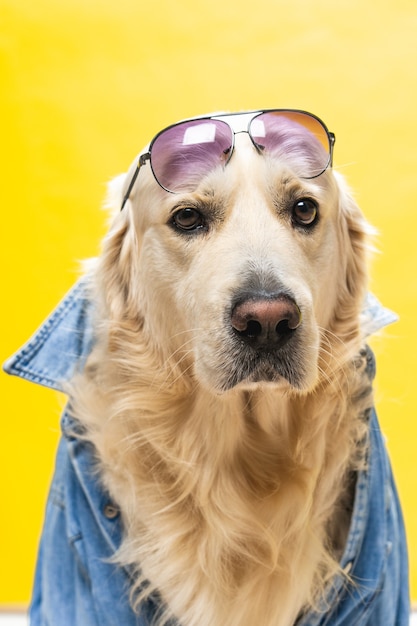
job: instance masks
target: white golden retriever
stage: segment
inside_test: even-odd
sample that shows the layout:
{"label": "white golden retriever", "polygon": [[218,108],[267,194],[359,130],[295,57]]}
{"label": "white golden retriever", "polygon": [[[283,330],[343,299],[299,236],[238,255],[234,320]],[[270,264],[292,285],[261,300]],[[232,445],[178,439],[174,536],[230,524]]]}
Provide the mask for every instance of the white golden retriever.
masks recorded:
{"label": "white golden retriever", "polygon": [[328,148],[300,136],[296,145],[274,150],[260,142],[262,117],[245,132],[253,114],[215,117],[233,128],[231,144],[210,159],[211,134],[224,129],[206,120],[191,129],[181,145],[199,149],[199,154],[172,156],[173,145],[151,145],[150,152],[111,185],[112,224],[90,284],[96,304],[96,342],[85,369],[72,383],[73,411],[96,450],[103,483],[120,508],[126,537],[114,560],[138,572],[131,596],[135,605],[157,590],[165,606],[158,619],[161,624],[175,616],[182,626],[289,626],[302,614],[319,606],[330,580],[340,572],[339,561],[347,535],[353,495],[352,474],[364,461],[367,424],[363,412],[373,404],[369,381],[363,375],[363,340],[359,320],[366,289],[367,224],[339,175],[331,170],[332,135],[327,132]]}

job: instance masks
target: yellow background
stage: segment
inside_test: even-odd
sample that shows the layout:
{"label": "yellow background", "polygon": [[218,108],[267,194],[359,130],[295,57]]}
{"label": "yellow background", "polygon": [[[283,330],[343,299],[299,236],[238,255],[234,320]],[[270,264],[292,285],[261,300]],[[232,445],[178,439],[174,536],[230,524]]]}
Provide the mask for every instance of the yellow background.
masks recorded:
{"label": "yellow background", "polygon": [[[379,253],[372,265],[372,289],[385,304],[401,314],[401,321],[373,343],[378,358],[377,407],[386,434],[404,508],[409,538],[413,598],[417,600],[416,408],[417,402],[416,360],[417,260],[417,5],[415,0],[250,0],[35,0],[0,0],[0,47],[1,263],[2,271],[0,360],[4,359],[24,342],[77,278],[80,259],[96,255],[105,227],[105,215],[99,210],[107,179],[127,168],[135,154],[163,126],[187,116],[222,109],[235,110],[264,107],[298,107],[317,113],[337,135],[335,163],[348,179],[367,217],[379,229]],[[53,392],[1,374],[0,497],[0,604],[28,603],[38,538],[59,430],[59,414],[63,399]]]}

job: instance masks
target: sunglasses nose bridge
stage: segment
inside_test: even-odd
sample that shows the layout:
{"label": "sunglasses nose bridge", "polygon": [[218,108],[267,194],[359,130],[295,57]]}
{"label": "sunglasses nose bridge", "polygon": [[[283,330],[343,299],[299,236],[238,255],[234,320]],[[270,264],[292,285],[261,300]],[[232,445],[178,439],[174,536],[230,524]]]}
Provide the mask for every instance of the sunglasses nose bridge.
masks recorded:
{"label": "sunglasses nose bridge", "polygon": [[245,113],[236,113],[221,115],[212,118],[218,120],[225,122],[229,127],[233,133],[233,134],[237,134],[241,132],[247,132],[250,123],[256,113],[254,112],[249,112]]}
{"label": "sunglasses nose bridge", "polygon": [[[239,136],[246,135],[247,135],[247,145],[249,145],[253,147],[258,153],[262,151],[264,147],[257,143],[254,139],[250,131],[250,127],[246,129],[237,131],[234,131],[234,147],[236,144],[236,140],[239,144],[240,140]],[[245,142],[246,144],[246,139]]]}

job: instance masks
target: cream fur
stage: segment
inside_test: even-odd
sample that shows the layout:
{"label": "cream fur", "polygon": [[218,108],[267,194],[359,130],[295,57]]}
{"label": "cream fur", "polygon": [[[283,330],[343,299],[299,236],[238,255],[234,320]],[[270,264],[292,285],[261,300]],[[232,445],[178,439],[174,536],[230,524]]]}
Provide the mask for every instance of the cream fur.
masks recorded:
{"label": "cream fur", "polygon": [[[313,181],[300,181],[284,166],[259,157],[245,136],[237,136],[236,150],[226,168],[209,176],[206,188],[184,197],[163,192],[153,179],[148,166],[142,167],[134,193],[121,213],[117,213],[124,179],[119,177],[110,193],[115,216],[90,283],[97,308],[97,343],[84,373],[72,382],[75,414],[86,427],[86,437],[94,443],[103,482],[121,509],[126,538],[115,561],[135,566],[138,581],[132,591],[133,604],[158,589],[166,608],[159,623],[174,615],[183,626],[291,626],[301,611],[318,604],[329,581],[336,574],[348,518],[342,512],[350,472],[361,461],[365,427],[361,413],[373,400],[364,392],[361,370],[355,357],[362,345],[358,318],[366,286],[366,224],[340,176],[329,170]],[[239,351],[231,342],[226,315],[234,293],[254,274],[264,281],[274,278],[293,294],[303,314],[298,343],[288,357],[290,370],[297,372],[293,384],[282,378],[275,383],[241,381],[227,389],[231,371],[239,375]],[[211,220],[208,234],[183,235],[168,225],[173,208],[185,202],[187,206],[202,207]],[[294,199],[308,196],[317,199],[321,220],[308,234],[290,224],[288,208]]]}

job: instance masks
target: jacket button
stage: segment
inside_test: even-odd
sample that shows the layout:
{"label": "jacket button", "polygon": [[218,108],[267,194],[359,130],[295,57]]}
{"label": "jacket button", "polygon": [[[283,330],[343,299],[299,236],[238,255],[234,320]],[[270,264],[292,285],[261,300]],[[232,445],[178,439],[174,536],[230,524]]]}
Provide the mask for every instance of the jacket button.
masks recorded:
{"label": "jacket button", "polygon": [[109,503],[105,505],[104,510],[104,514],[107,519],[112,520],[119,516],[119,508],[114,505],[110,503]]}

